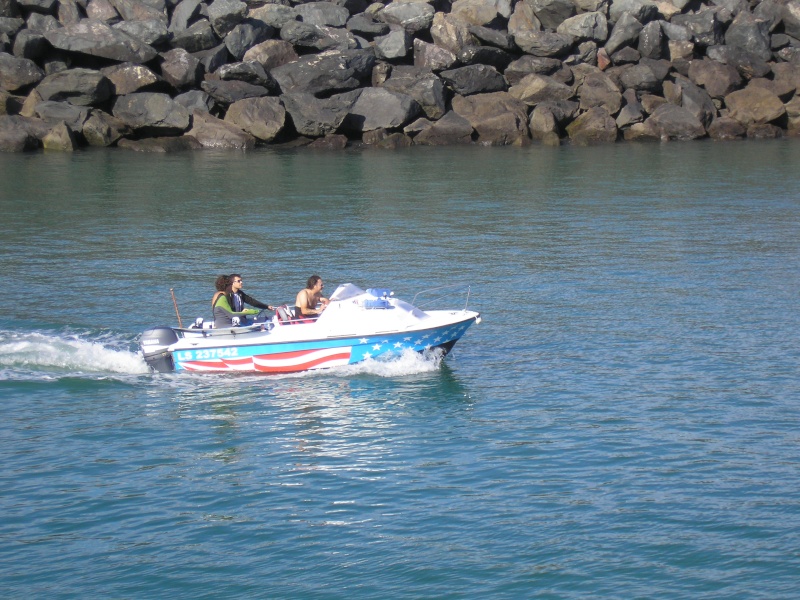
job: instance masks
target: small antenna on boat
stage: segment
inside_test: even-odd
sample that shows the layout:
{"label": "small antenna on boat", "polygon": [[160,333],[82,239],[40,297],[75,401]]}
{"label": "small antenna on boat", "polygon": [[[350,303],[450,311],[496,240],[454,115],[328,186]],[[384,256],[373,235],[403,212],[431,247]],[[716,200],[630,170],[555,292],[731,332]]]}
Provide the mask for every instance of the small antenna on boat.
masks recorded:
{"label": "small antenna on boat", "polygon": [[173,288],[170,288],[170,291],[172,298],[176,314],[178,321],[179,326],[182,330],[182,323],[177,304]]}

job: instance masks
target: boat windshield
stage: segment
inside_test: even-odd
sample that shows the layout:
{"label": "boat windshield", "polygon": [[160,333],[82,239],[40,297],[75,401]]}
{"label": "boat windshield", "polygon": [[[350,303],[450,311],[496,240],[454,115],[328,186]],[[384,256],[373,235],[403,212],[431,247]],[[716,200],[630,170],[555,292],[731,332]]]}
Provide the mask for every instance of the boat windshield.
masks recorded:
{"label": "boat windshield", "polygon": [[331,301],[340,301],[345,300],[359,296],[365,293],[361,288],[351,283],[340,284],[330,298]]}

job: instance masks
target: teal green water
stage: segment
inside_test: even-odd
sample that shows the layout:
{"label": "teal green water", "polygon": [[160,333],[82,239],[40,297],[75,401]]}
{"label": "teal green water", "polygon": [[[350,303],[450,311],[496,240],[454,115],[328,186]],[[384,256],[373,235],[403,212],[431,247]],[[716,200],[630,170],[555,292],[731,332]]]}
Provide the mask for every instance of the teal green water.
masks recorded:
{"label": "teal green water", "polygon": [[[0,583],[3,597],[219,598],[577,598],[794,598],[800,571],[800,384],[798,377],[800,317],[800,142],[780,140],[767,142],[622,145],[597,148],[484,148],[318,153],[307,150],[153,156],[103,150],[64,154],[0,155],[0,266],[7,288],[0,324]],[[136,336],[147,327],[176,321],[169,289],[173,288],[183,320],[208,317],[215,275],[241,271],[247,292],[268,303],[290,302],[312,272],[322,274],[329,292],[339,283],[389,287],[406,300],[422,289],[458,282],[471,284],[470,306],[484,315],[442,363],[415,357],[297,376],[150,375],[136,352]]]}

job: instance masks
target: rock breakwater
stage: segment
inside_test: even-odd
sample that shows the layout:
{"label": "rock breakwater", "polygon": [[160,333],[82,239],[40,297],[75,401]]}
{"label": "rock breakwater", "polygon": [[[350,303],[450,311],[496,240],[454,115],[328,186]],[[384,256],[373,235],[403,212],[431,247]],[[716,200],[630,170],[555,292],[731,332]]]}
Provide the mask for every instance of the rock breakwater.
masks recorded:
{"label": "rock breakwater", "polygon": [[396,0],[386,3],[351,0],[329,2],[202,0],[0,0],[0,151],[72,150],[83,145],[110,146],[157,152],[206,148],[248,149],[260,144],[308,144],[315,147],[342,148],[353,142],[385,147],[464,144],[589,144],[629,140],[667,140],[769,138],[800,133],[800,0],[711,0]]}

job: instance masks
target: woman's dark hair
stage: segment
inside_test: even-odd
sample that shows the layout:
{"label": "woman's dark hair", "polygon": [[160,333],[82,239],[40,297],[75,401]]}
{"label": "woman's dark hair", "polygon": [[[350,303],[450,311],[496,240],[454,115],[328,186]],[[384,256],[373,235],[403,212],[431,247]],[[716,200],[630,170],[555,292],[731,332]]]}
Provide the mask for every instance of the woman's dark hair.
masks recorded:
{"label": "woman's dark hair", "polygon": [[216,278],[215,284],[216,290],[224,292],[229,283],[229,276],[225,275],[221,275]]}

